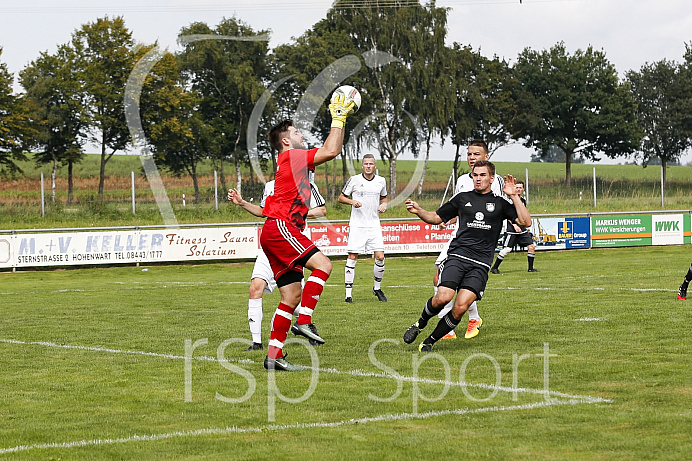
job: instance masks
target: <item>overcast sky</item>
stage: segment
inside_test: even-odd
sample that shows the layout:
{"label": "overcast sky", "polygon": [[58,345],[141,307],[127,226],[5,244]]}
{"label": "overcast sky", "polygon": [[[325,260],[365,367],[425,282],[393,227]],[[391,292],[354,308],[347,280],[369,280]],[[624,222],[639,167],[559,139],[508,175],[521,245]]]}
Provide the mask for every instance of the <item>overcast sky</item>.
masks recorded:
{"label": "overcast sky", "polygon": [[[692,3],[688,0],[523,0],[522,4],[517,0],[439,0],[437,5],[451,8],[448,17],[448,41],[469,45],[488,56],[497,55],[513,62],[520,51],[527,47],[542,51],[562,40],[570,53],[590,46],[603,50],[622,76],[628,70],[637,70],[645,63],[666,59],[680,61],[685,51],[685,42],[692,42]],[[149,44],[156,41],[174,51],[178,48],[175,42],[179,30],[193,22],[204,22],[213,28],[224,17],[236,16],[256,29],[271,29],[271,46],[289,42],[292,37],[298,36],[324,17],[333,2],[320,0],[303,0],[275,2],[264,0],[177,0],[101,1],[69,0],[26,0],[14,2],[3,0],[0,9],[0,45],[3,49],[1,59],[15,75],[43,51],[54,53],[58,45],[68,42],[74,29],[103,16],[123,16],[136,41]],[[494,159],[504,161],[527,161],[529,153],[516,147],[498,151]]]}

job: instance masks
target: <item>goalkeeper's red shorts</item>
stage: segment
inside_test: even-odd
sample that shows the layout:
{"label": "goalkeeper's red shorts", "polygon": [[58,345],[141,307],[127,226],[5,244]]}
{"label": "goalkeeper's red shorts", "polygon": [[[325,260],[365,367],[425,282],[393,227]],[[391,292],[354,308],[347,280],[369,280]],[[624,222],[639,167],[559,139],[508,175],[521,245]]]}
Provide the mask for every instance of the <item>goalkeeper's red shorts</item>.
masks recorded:
{"label": "goalkeeper's red shorts", "polygon": [[274,275],[275,280],[279,280],[280,277],[290,271],[300,272],[302,278],[303,268],[296,262],[316,247],[311,240],[301,233],[301,231],[291,224],[283,220],[272,218],[268,218],[263,226],[260,238],[260,244],[268,259]]}

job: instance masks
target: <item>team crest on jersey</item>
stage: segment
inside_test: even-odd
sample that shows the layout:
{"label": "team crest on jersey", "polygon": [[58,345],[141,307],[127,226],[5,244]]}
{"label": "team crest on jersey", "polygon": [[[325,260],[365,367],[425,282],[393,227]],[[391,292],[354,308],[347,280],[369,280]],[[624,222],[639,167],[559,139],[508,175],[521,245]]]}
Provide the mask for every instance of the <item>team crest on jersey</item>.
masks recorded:
{"label": "team crest on jersey", "polygon": [[495,203],[486,203],[486,210],[491,213],[495,210]]}
{"label": "team crest on jersey", "polygon": [[484,214],[481,212],[476,212],[475,215],[475,220],[478,221],[484,221]]}

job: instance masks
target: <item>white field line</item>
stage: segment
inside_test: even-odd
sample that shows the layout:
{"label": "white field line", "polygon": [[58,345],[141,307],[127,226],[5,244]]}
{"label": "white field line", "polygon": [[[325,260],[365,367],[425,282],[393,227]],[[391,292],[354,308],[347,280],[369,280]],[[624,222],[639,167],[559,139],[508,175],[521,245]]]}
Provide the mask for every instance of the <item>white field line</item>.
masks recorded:
{"label": "white field line", "polygon": [[409,420],[419,420],[442,416],[455,415],[469,415],[496,412],[528,410],[563,405],[575,405],[585,403],[595,403],[576,400],[541,402],[511,406],[500,406],[472,409],[467,408],[419,413],[410,413],[390,414],[331,422],[303,423],[297,423],[285,425],[271,425],[242,428],[238,427],[212,428],[147,435],[134,435],[127,437],[111,439],[97,439],[68,442],[24,445],[0,449],[0,454],[16,453],[39,449],[65,449],[81,447],[121,444],[135,442],[146,442],[177,438],[194,437],[212,435],[221,435],[272,432],[320,428],[331,428],[370,423]]}
{"label": "white field line", "polygon": [[624,287],[616,288],[592,287],[585,288],[583,287],[530,287],[510,287],[494,287],[493,290],[510,290],[543,291],[582,291],[586,290],[607,291],[623,291],[646,292],[677,292],[677,289],[655,288],[622,288]]}
{"label": "white field line", "polygon": [[[439,384],[454,387],[469,387],[504,392],[542,395],[546,397],[554,397],[578,400],[588,403],[612,403],[612,400],[598,397],[575,395],[554,391],[540,389],[500,386],[481,383],[468,383],[460,381],[435,380],[426,378],[371,372],[360,370],[342,371],[332,368],[315,368],[304,366],[303,368],[331,374],[389,379],[426,384]],[[50,342],[34,341],[30,342],[10,339],[0,339],[0,343],[23,345],[34,345],[47,347],[117,354],[137,355],[177,360],[185,360],[185,356],[141,351],[124,350],[100,347],[60,344]],[[207,356],[191,356],[193,360],[201,361],[218,362],[218,358]],[[246,364],[262,364],[249,359],[236,360],[227,359],[225,361]]]}

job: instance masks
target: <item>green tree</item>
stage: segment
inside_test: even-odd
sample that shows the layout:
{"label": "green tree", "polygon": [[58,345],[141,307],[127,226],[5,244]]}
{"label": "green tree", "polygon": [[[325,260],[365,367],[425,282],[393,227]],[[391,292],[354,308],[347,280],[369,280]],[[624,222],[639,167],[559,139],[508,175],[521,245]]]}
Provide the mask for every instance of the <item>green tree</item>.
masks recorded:
{"label": "green tree", "polygon": [[441,77],[434,74],[441,71],[433,67],[439,62],[446,35],[447,9],[436,7],[434,1],[424,6],[395,1],[382,6],[377,2],[366,2],[357,8],[348,7],[340,8],[338,1],[327,14],[326,22],[332,30],[345,32],[350,38],[352,44],[364,58],[365,62],[362,91],[371,106],[372,119],[367,126],[368,142],[379,146],[381,156],[390,163],[390,192],[393,196],[397,191],[396,159],[406,150],[411,150],[417,157],[424,134],[420,130],[419,118],[427,116],[427,128],[434,129],[437,122],[432,123],[433,105],[441,103],[436,98],[438,88],[430,83]]}
{"label": "green tree", "polygon": [[563,43],[559,43],[549,50],[538,52],[528,48],[521,52],[514,67],[515,75],[522,87],[523,97],[519,98],[522,115],[513,123],[515,137],[522,137],[524,146],[537,148],[543,155],[547,154],[551,145],[555,145],[565,153],[565,184],[568,189],[571,185],[571,164],[575,154],[594,160],[599,152],[611,158],[629,154],[635,151],[641,137],[635,114],[636,105],[628,84],[619,82],[616,70],[602,51],[594,51],[591,46],[585,51],[579,50],[573,55],[568,54]]}
{"label": "green tree", "polygon": [[681,118],[680,122],[689,139],[692,138],[692,42],[685,44],[686,49],[678,76],[679,84],[684,90],[685,94],[683,99],[679,103],[681,114]]}
{"label": "green tree", "polygon": [[187,43],[179,55],[180,67],[193,92],[200,98],[199,110],[204,124],[212,129],[213,136],[207,144],[208,156],[218,162],[220,167],[222,185],[225,190],[224,160],[229,159],[233,162],[236,176],[236,188],[241,189],[241,165],[248,162],[248,154],[246,138],[249,120],[256,102],[265,90],[263,82],[268,73],[268,43],[264,38],[266,31],[255,31],[249,26],[235,18],[226,18],[213,31],[204,23],[195,23],[181,31],[181,36],[190,35],[212,36],[201,40],[195,40]]}
{"label": "green tree", "polygon": [[519,83],[514,76],[508,62],[495,56],[491,59],[485,58],[479,52],[474,54],[475,60],[474,70],[469,90],[469,95],[465,102],[465,106],[468,117],[475,121],[472,130],[471,137],[485,140],[488,144],[491,156],[498,148],[508,144],[516,133],[511,130],[519,114],[518,104],[516,99],[519,88]]}
{"label": "green tree", "polygon": [[89,141],[100,147],[100,174],[98,192],[99,201],[103,199],[106,164],[116,152],[124,151],[130,142],[129,131],[126,122],[124,108],[124,95],[127,79],[137,60],[131,33],[126,27],[122,17],[110,19],[106,16],[83,26],[72,35],[72,45],[76,54],[80,57],[78,65],[81,69],[87,96],[86,105],[90,120],[90,132]]}
{"label": "green tree", "polygon": [[445,133],[455,147],[454,171],[458,173],[461,147],[466,145],[469,140],[475,138],[485,140],[488,144],[491,156],[498,148],[512,141],[512,125],[519,115],[515,92],[519,89],[508,62],[495,57],[488,59],[470,47],[455,43],[446,51],[449,55],[447,62],[450,78],[447,91],[451,91],[453,96]]}
{"label": "green tree", "polygon": [[208,147],[213,141],[213,129],[205,124],[199,111],[200,99],[192,92],[186,91],[186,83],[181,76],[176,56],[166,52],[148,74],[143,87],[140,102],[140,108],[145,134],[149,142],[156,163],[177,176],[188,174],[193,182],[195,200],[199,201],[201,197],[197,173],[198,165],[207,157]]}
{"label": "green tree", "polygon": [[[4,176],[12,176],[21,172],[15,161],[27,159],[24,154],[26,147],[32,144],[37,134],[34,124],[30,117],[27,102],[21,97],[14,94],[12,89],[14,78],[8,69],[5,63],[0,62],[0,174]],[[0,48],[0,57],[2,54],[2,48]]]}
{"label": "green tree", "polygon": [[418,186],[418,196],[422,193],[423,186],[428,165],[432,137],[441,137],[446,130],[446,126],[452,106],[455,102],[449,90],[449,72],[446,66],[448,55],[444,42],[446,36],[447,8],[436,8],[431,4],[426,10],[428,17],[425,25],[432,35],[417,45],[416,54],[418,54],[411,64],[411,75],[418,83],[419,90],[409,95],[408,108],[411,113],[416,115],[423,133],[425,149],[424,167],[422,171]]}
{"label": "green tree", "polygon": [[[543,154],[537,152],[532,154],[530,161],[538,163],[565,163],[565,154],[563,150],[555,146],[549,146],[547,152]],[[581,164],[585,163],[585,160],[580,156],[578,155],[572,159],[572,163]]]}
{"label": "green tree", "polygon": [[453,166],[454,172],[459,172],[459,162],[461,149],[471,138],[477,120],[469,112],[470,100],[475,99],[470,95],[480,93],[472,91],[471,87],[474,81],[477,62],[477,56],[472,50],[470,46],[463,46],[455,42],[452,47],[446,50],[448,57],[446,61],[447,73],[449,77],[448,90],[452,97],[449,114],[444,135],[449,137],[455,148],[455,154]]}
{"label": "green tree", "polygon": [[[327,109],[327,99],[333,87],[340,83],[348,83],[360,89],[364,93],[364,84],[361,74],[350,75],[345,82],[337,82],[341,73],[352,74],[345,69],[354,66],[360,68],[362,61],[358,56],[359,52],[346,32],[335,28],[326,20],[322,20],[296,39],[294,43],[281,45],[273,50],[270,62],[274,81],[285,81],[274,92],[274,121],[291,117],[302,131],[310,130],[316,140],[324,140],[330,130],[331,118]],[[345,151],[340,160],[336,159],[324,165],[327,190],[332,199],[336,198],[340,189],[336,186],[342,184],[348,179],[347,155],[354,153]],[[371,113],[371,103],[369,98],[364,94],[359,112],[350,116],[345,134],[345,144],[349,146],[351,129]],[[271,159],[275,167],[275,152],[268,145],[266,151],[271,152]],[[309,108],[298,112],[300,103]],[[338,179],[338,164],[341,164],[341,179]],[[329,174],[332,169],[332,180],[330,189]],[[356,138],[356,148],[362,147]]]}
{"label": "green tree", "polygon": [[644,133],[640,148],[643,155],[643,161],[644,167],[653,159],[658,159],[663,167],[663,179],[665,185],[666,179],[666,167],[667,163],[676,161],[690,146],[690,140],[686,125],[688,121],[687,104],[691,90],[685,80],[684,69],[678,64],[665,59],[651,64],[647,63],[640,68],[639,72],[631,71],[627,73],[627,78],[631,86],[633,95],[637,102],[637,117]]}
{"label": "green tree", "polygon": [[54,55],[43,53],[20,73],[20,82],[26,93],[26,98],[32,104],[34,120],[40,122],[38,135],[34,146],[38,151],[34,157],[38,164],[52,163],[51,185],[53,200],[55,200],[57,165],[68,165],[68,202],[72,202],[74,189],[73,166],[83,158],[83,146],[85,142],[88,123],[84,108],[85,96],[82,81],[75,68],[76,57],[72,48],[68,45],[62,45]]}

